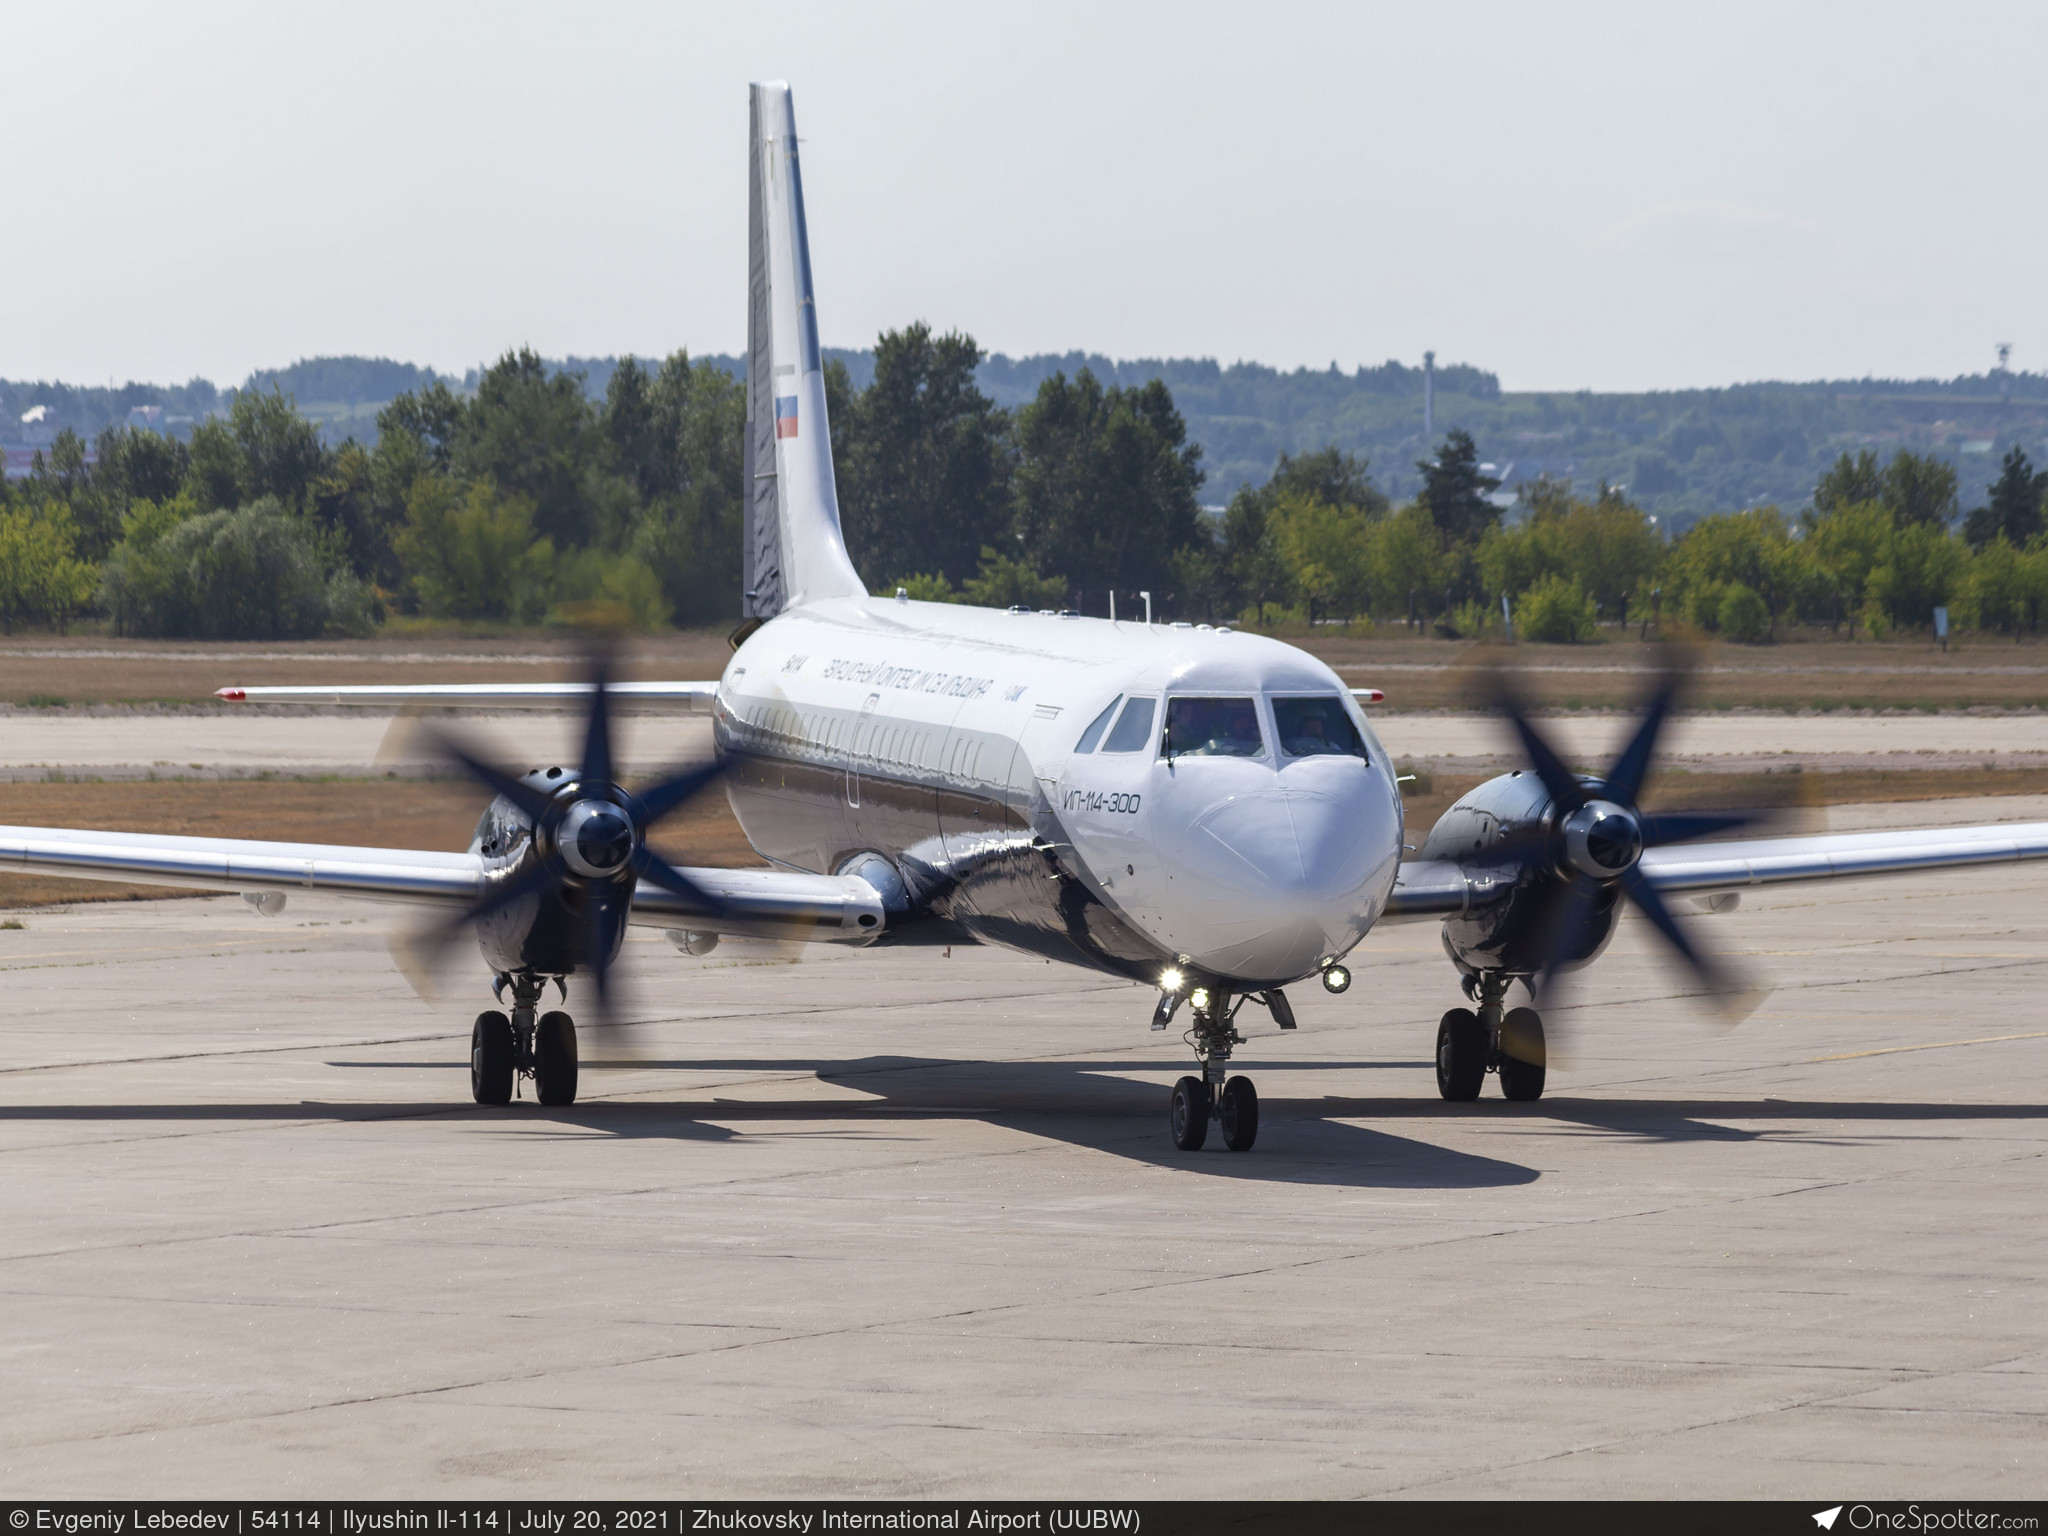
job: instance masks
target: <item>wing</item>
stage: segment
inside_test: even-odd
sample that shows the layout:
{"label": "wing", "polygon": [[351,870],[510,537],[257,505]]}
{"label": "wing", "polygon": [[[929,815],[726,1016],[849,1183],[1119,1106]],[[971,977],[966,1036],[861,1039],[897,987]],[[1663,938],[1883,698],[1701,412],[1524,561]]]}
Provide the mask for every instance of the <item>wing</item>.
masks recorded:
{"label": "wing", "polygon": [[[1862,832],[1673,845],[1645,852],[1640,865],[1650,884],[1660,892],[1682,893],[1949,869],[2048,858],[2048,822],[1886,832]],[[1383,917],[1393,921],[1463,913],[1485,905],[1507,889],[1510,882],[1504,870],[1441,860],[1403,862]]]}
{"label": "wing", "polygon": [[[519,684],[318,685],[223,687],[215,695],[226,702],[332,704],[395,707],[453,707],[556,708],[587,703],[593,690],[589,682],[550,682]],[[607,684],[607,691],[620,704],[673,706],[685,713],[711,713],[718,685],[715,681],[621,682]]]}
{"label": "wing", "polygon": [[[230,892],[312,891],[393,902],[461,907],[477,901],[485,865],[478,854],[27,827],[0,827],[0,870],[19,869],[67,877]],[[643,881],[636,889],[631,920],[645,925],[690,928],[736,936],[785,939],[869,941],[881,934],[887,924],[880,896],[864,879],[783,870],[688,869],[681,872],[724,904],[715,920],[667,891]]]}

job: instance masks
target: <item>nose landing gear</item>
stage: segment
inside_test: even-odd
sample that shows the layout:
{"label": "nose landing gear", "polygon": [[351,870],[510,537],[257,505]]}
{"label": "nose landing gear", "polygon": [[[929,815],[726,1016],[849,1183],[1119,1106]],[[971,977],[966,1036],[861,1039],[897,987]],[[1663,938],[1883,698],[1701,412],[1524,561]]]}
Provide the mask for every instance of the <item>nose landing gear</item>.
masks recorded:
{"label": "nose landing gear", "polygon": [[511,1015],[493,1010],[478,1014],[473,1027],[471,1047],[472,1098],[479,1104],[501,1105],[511,1101],[519,1078],[531,1078],[537,1101],[546,1106],[559,1107],[574,1104],[578,1083],[578,1055],[574,1021],[567,1012],[551,1011],[536,1018],[537,1005],[546,983],[542,977],[521,974],[500,978],[500,986],[509,985],[514,995]]}
{"label": "nose landing gear", "polygon": [[1184,1076],[1175,1083],[1170,1102],[1170,1125],[1175,1146],[1182,1151],[1197,1151],[1205,1144],[1212,1119],[1221,1125],[1225,1147],[1234,1152],[1250,1151],[1256,1140],[1259,1122],[1258,1096],[1252,1081],[1245,1076],[1227,1077],[1228,1063],[1234,1046],[1245,1042],[1233,1027],[1236,1010],[1246,999],[1220,990],[1199,989],[1191,996],[1193,1023],[1185,1037],[1202,1068],[1202,1077]]}
{"label": "nose landing gear", "polygon": [[1480,975],[1469,985],[1479,1009],[1456,1008],[1445,1013],[1440,1021],[1436,1050],[1436,1069],[1440,1095],[1449,1102],[1470,1102],[1478,1097],[1488,1071],[1497,1073],[1503,1096],[1513,1102],[1533,1102],[1543,1095],[1547,1069],[1547,1056],[1542,1018],[1533,1008],[1502,1009],[1510,978],[1491,972]]}

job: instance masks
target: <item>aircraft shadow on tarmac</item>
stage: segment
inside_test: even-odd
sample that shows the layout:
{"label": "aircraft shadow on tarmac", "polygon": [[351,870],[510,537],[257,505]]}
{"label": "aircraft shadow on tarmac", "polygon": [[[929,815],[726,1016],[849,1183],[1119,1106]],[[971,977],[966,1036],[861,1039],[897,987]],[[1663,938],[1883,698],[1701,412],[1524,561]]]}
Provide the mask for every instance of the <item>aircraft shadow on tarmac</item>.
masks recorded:
{"label": "aircraft shadow on tarmac", "polygon": [[[828,1062],[776,1059],[706,1059],[586,1063],[586,1093],[602,1094],[613,1069],[780,1074],[844,1086],[866,1097],[822,1097],[808,1090],[776,1098],[774,1082],[707,1084],[678,1097],[590,1098],[571,1108],[545,1109],[528,1102],[493,1110],[449,1102],[302,1102],[283,1105],[0,1105],[0,1121],[373,1121],[464,1114],[497,1121],[508,1135],[565,1134],[721,1142],[744,1137],[749,1126],[777,1127],[779,1132],[872,1140],[906,1133],[890,1124],[932,1118],[977,1119],[1145,1163],[1216,1177],[1365,1188],[1447,1189],[1524,1185],[1541,1177],[1532,1167],[1393,1133],[1385,1122],[1456,1120],[1523,1132],[1576,1131],[1669,1143],[1905,1134],[1912,1125],[2048,1118],[2048,1107],[2035,1105],[1783,1100],[1548,1099],[1528,1105],[1490,1099],[1450,1106],[1434,1097],[1266,1096],[1259,1146],[1246,1156],[1221,1151],[1219,1135],[1200,1153],[1180,1153],[1167,1141],[1162,1087],[1120,1073],[1157,1073],[1159,1061],[1013,1062],[877,1056]],[[1274,1072],[1429,1066],[1426,1062],[1295,1062],[1272,1065]],[[328,1063],[354,1069],[412,1070],[466,1063],[357,1061]]]}

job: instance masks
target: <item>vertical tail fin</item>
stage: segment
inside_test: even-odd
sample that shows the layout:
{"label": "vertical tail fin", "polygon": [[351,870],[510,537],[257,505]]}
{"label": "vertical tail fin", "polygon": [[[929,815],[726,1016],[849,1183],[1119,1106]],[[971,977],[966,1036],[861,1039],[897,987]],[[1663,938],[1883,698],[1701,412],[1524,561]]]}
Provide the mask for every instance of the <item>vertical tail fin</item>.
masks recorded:
{"label": "vertical tail fin", "polygon": [[829,597],[866,595],[844,547],[836,495],[791,92],[784,82],[751,85],[748,418],[748,493],[744,551],[745,614],[769,618],[782,610]]}

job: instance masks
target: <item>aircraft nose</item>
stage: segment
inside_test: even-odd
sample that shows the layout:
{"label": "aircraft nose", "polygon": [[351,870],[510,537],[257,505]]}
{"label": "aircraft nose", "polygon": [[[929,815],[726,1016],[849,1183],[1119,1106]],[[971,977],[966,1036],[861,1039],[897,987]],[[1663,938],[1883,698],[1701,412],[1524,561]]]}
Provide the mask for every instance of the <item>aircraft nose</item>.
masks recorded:
{"label": "aircraft nose", "polygon": [[1189,830],[1182,873],[1176,882],[1195,929],[1184,949],[1208,968],[1230,975],[1261,978],[1295,977],[1313,968],[1320,957],[1349,950],[1369,925],[1388,861],[1398,856],[1398,842],[1364,804],[1320,793],[1277,789],[1271,793],[1234,798],[1199,815]]}

